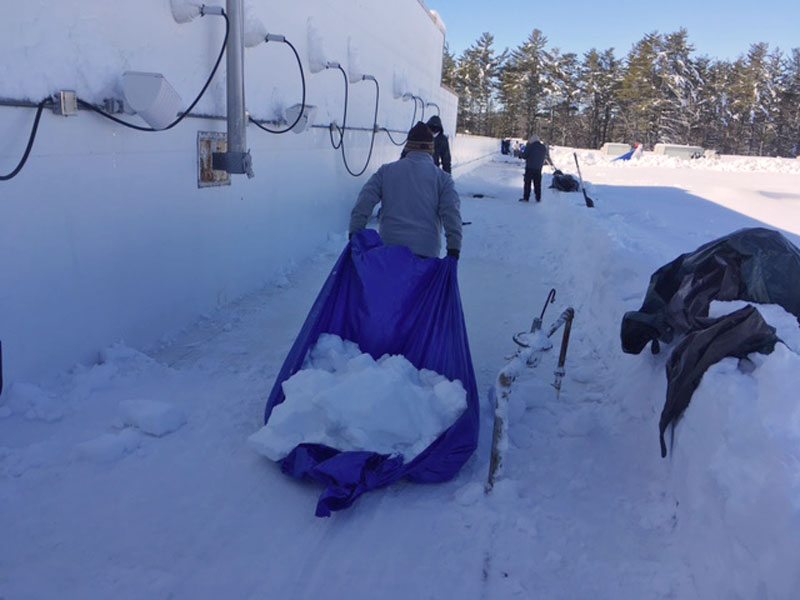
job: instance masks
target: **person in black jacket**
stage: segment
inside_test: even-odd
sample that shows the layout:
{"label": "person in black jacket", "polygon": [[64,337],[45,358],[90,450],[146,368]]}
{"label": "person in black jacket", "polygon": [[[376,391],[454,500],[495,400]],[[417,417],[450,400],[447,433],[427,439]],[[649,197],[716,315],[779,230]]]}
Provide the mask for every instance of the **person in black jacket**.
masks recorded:
{"label": "person in black jacket", "polygon": [[545,163],[553,166],[547,146],[542,143],[538,137],[534,135],[529,140],[520,156],[526,160],[526,166],[524,176],[524,184],[523,197],[520,201],[529,202],[531,187],[533,181],[535,197],[537,202],[541,202],[541,191],[542,169]]}
{"label": "person in black jacket", "polygon": [[438,115],[434,115],[427,121],[427,125],[434,135],[434,162],[437,167],[440,166],[446,173],[451,173],[451,158],[448,138],[443,132],[443,128],[441,120]]}

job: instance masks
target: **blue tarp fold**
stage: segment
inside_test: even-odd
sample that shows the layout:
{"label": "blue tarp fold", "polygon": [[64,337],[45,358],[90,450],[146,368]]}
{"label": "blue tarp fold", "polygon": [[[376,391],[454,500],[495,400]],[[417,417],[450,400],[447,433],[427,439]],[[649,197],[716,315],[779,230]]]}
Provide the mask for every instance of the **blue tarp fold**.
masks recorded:
{"label": "blue tarp fold", "polygon": [[467,408],[460,418],[430,446],[407,464],[399,457],[366,452],[342,452],[322,445],[301,444],[280,462],[282,471],[294,477],[315,480],[327,486],[318,501],[316,516],[325,516],[349,506],[363,493],[387,485],[404,477],[417,482],[440,482],[453,478],[477,446],[479,411],[477,387],[470,354],[457,280],[457,262],[454,258],[420,259],[403,246],[384,246],[375,230],[365,230],[355,235],[335,264],[288,355],[268,399],[264,422],[268,421],[273,408],[284,401],[282,384],[300,369],[308,351],[323,333],[335,334],[353,342],[376,359],[386,354],[403,354],[416,368],[433,370],[452,380],[461,380],[467,393]]}

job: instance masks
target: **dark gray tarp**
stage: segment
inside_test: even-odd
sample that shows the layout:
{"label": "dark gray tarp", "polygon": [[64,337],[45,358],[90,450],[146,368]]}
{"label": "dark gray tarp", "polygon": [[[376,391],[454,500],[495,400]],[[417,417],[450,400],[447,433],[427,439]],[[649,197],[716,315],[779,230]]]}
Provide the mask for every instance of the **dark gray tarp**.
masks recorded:
{"label": "dark gray tarp", "polygon": [[763,228],[750,228],[740,230],[702,246],[693,252],[684,254],[656,271],[651,277],[645,299],[640,310],[626,313],[622,319],[621,334],[622,349],[628,353],[640,353],[650,341],[656,350],[658,341],[670,342],[684,335],[673,351],[666,366],[668,383],[667,397],[659,425],[662,457],[666,455],[664,436],[667,427],[679,417],[688,405],[707,368],[725,357],[745,357],[752,352],[771,353],[778,339],[773,328],[768,325],[754,307],[750,306],[720,318],[708,318],[709,304],[714,300],[743,300],[766,304],[777,304],[800,319],[800,251],[779,232]]}
{"label": "dark gray tarp", "polygon": [[743,300],[767,304],[777,304],[800,318],[800,251],[779,232],[763,228],[747,228],[710,242],[660,268],[652,276],[641,310],[625,313],[622,322],[621,333],[622,349],[628,353],[639,353],[650,341],[657,340],[671,342],[675,337],[705,326],[711,300]]}
{"label": "dark gray tarp", "polygon": [[772,352],[777,341],[776,330],[765,322],[760,313],[753,306],[749,305],[739,310],[716,319],[709,319],[707,327],[689,333],[675,348],[670,356],[666,367],[668,384],[666,401],[661,414],[659,427],[661,454],[664,458],[667,452],[664,436],[667,427],[680,416],[687,407],[706,370],[711,366],[726,357],[744,358],[753,351],[768,354]]}
{"label": "dark gray tarp", "polygon": [[575,177],[569,174],[565,174],[559,170],[553,172],[550,188],[566,192],[577,192],[579,189],[579,185]]}

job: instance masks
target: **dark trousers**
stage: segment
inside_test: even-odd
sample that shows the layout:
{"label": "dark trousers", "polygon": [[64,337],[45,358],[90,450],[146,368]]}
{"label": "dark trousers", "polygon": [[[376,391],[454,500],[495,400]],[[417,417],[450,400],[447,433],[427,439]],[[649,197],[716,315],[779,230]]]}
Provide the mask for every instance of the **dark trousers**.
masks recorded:
{"label": "dark trousers", "polygon": [[541,192],[542,172],[541,168],[537,169],[531,168],[526,168],[524,175],[524,190],[523,197],[526,201],[530,199],[531,181],[533,181],[535,198],[537,202],[541,200]]}

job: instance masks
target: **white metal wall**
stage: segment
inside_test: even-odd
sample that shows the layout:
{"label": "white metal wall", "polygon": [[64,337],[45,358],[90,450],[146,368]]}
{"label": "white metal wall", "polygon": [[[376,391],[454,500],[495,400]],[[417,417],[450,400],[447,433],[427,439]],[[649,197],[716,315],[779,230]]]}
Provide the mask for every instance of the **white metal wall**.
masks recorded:
{"label": "white metal wall", "polygon": [[[134,346],[144,346],[192,321],[199,314],[261,286],[289,262],[303,260],[332,231],[344,232],[351,203],[367,176],[383,162],[395,159],[401,150],[380,133],[370,168],[359,180],[347,175],[325,129],[273,137],[249,126],[248,137],[256,178],[235,177],[230,187],[197,189],[196,136],[199,130],[225,131],[224,121],[188,119],[169,132],[143,133],[125,129],[84,111],[68,119],[45,112],[32,156],[23,172],[11,182],[0,182],[0,321],[7,379],[29,379],[95,357],[98,350],[120,338]],[[173,21],[168,0],[94,1],[50,3],[16,2],[0,21],[0,97],[38,100],[60,88],[74,89],[89,102],[120,95],[119,76],[124,70],[161,71],[188,104],[205,80],[223,37],[223,20],[208,16],[180,26]],[[439,87],[443,34],[417,0],[306,0],[296,3],[255,1],[247,3],[249,13],[263,20],[269,32],[284,34],[296,45],[307,68],[309,25],[319,32],[327,58],[348,65],[349,47],[356,52],[362,71],[377,76],[382,88],[378,125],[406,130],[411,124],[413,103],[392,98],[393,81],[405,79],[407,91],[439,104],[447,132],[452,136],[458,103],[453,95]],[[283,44],[272,43],[246,50],[246,92],[248,109],[257,117],[272,117],[276,110],[300,101],[300,86],[292,53]],[[8,172],[22,154],[34,110],[0,107],[0,172]],[[309,103],[318,106],[317,124],[341,117],[344,85],[340,74],[330,71],[313,75],[306,71]],[[364,82],[351,87],[349,124],[371,127],[374,85]],[[224,115],[224,60],[220,72],[197,111]],[[368,132],[352,132],[345,136],[351,163],[362,164],[369,142]]]}

